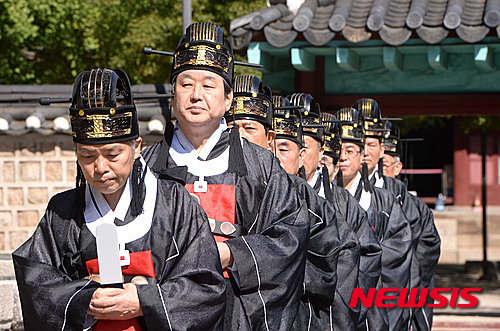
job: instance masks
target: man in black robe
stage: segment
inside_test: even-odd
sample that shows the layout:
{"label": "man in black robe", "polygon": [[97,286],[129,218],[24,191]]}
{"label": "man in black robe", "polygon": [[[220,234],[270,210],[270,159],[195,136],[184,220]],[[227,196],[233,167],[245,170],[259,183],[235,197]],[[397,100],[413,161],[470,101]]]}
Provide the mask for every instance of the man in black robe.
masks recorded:
{"label": "man in black robe", "polygon": [[[334,211],[325,200],[320,198],[312,188],[300,177],[289,175],[307,206],[310,220],[310,238],[306,264],[304,284],[304,291],[298,313],[294,321],[292,329],[297,330],[327,330],[334,327],[334,317],[344,312],[336,311],[333,303],[336,291],[337,281],[344,285],[346,281],[337,277],[338,267],[348,269],[352,275],[347,281],[356,281],[359,252],[358,244],[354,234],[344,221],[337,222]],[[279,147],[273,143],[276,133],[273,129],[273,110],[270,92],[256,76],[237,76],[235,80],[233,105],[225,116],[228,126],[237,127],[242,137],[264,148],[270,146],[279,148],[282,153],[285,147],[280,143]],[[298,172],[299,154],[299,149],[303,150],[297,146],[295,153],[297,164],[294,174]],[[289,169],[285,160],[279,159],[285,170]],[[246,105],[238,102],[242,97],[249,101]],[[273,101],[283,97],[274,96]],[[339,259],[340,266],[337,262],[339,255],[343,256]],[[295,118],[293,112],[289,119]],[[297,126],[301,122],[296,121]],[[280,127],[280,138],[282,132]]]}
{"label": "man in black robe", "polygon": [[[313,215],[312,220],[329,218],[331,214],[335,214],[341,247],[337,265],[337,284],[333,301],[328,307],[322,306],[321,301],[311,295],[313,306],[318,313],[320,325],[317,329],[338,330],[356,330],[360,314],[359,307],[349,307],[350,299],[354,288],[359,286],[359,278],[364,273],[360,270],[359,260],[365,258],[360,256],[367,253],[366,248],[370,249],[371,259],[375,264],[380,263],[380,247],[373,231],[368,226],[364,212],[350,195],[335,194],[335,198],[341,201],[334,201],[330,204],[318,195],[316,191],[302,178],[298,175],[303,156],[302,139],[302,124],[300,120],[300,115],[293,111],[287,98],[275,96],[272,101],[275,108],[274,128],[276,135],[274,146],[275,153],[284,168],[293,179],[307,204],[310,211]],[[364,230],[369,235],[370,231],[373,245],[369,246],[358,239],[366,240],[366,237],[358,237]],[[315,270],[314,265],[320,265],[319,260],[313,249],[311,253],[311,271]],[[308,329],[303,317],[311,315],[305,311],[302,318],[296,324],[299,330]],[[317,244],[321,244],[321,240],[316,239]],[[304,296],[303,303],[308,302]],[[308,305],[303,305],[304,311]],[[359,246],[356,251],[354,245]],[[311,241],[315,239],[312,234]]]}
{"label": "man in black robe", "polygon": [[[223,117],[233,102],[233,55],[230,43],[225,39],[221,28],[213,23],[200,22],[189,25],[175,52],[171,80],[174,92],[172,107],[177,121],[175,127],[168,121],[164,139],[144,151],[143,155],[157,176],[173,178],[183,183],[190,192],[196,195],[207,214],[218,245],[222,266],[229,283],[226,299],[225,330],[288,330],[292,324],[298,309],[303,287],[305,261],[309,239],[309,221],[306,209],[292,183],[271,152],[241,139],[237,129],[229,130]],[[242,104],[248,100],[241,99]]]}
{"label": "man in black robe", "polygon": [[[13,258],[26,330],[105,330],[177,330],[198,329],[217,330],[222,324],[225,285],[215,243],[203,211],[182,186],[175,182],[156,179],[140,156],[142,140],[139,136],[137,113],[133,100],[128,78],[122,70],[98,69],[81,73],[75,82],[70,113],[78,164],[77,188],[60,193],[51,198],[46,211],[32,237],[13,253]],[[115,224],[119,247],[109,247],[120,254],[121,271],[124,279],[123,288],[100,287],[99,280],[105,278],[105,273],[99,274],[99,263],[96,242],[97,231],[102,224]]]}
{"label": "man in black robe", "polygon": [[302,134],[302,143],[304,151],[304,156],[302,161],[303,167],[300,174],[308,183],[312,187],[316,190],[321,197],[325,197],[322,185],[322,169],[319,165],[323,155],[323,129],[321,123],[321,113],[320,106],[310,94],[304,93],[295,93],[287,97],[292,106],[299,107],[301,123],[303,129]]}
{"label": "man in black robe", "polygon": [[[412,233],[414,240],[412,264],[411,270],[412,274],[411,283],[412,288],[427,288],[430,290],[435,287],[434,283],[435,279],[435,268],[438,262],[440,254],[440,238],[435,226],[432,212],[426,204],[418,197],[410,193],[407,198],[415,204],[418,211],[418,223],[412,226]],[[402,151],[399,128],[387,122],[385,127],[390,130],[389,137],[384,139],[384,148],[383,165],[385,178],[398,176],[403,166],[401,161]],[[413,309],[412,324],[412,330],[419,330],[431,331],[433,316],[433,311],[432,307],[428,307],[427,303],[432,303],[432,298],[428,298],[424,307],[417,307]]]}
{"label": "man in black robe", "polygon": [[[340,128],[342,143],[342,150],[339,162],[343,177],[343,185],[367,212],[369,222],[377,235],[382,247],[382,261],[381,276],[377,284],[377,288],[408,288],[410,284],[411,244],[411,228],[402,211],[399,203],[389,191],[374,186],[369,182],[366,164],[362,164],[362,158],[365,142],[363,117],[354,108],[343,108],[337,112],[336,116],[340,123]],[[385,309],[381,307],[374,307],[368,310],[366,328],[371,329],[376,328],[382,330],[401,330],[409,328],[409,310],[396,307]]]}
{"label": "man in black robe", "polygon": [[321,121],[324,126],[323,135],[323,154],[319,164],[323,168],[322,172],[323,176],[323,185],[329,184],[329,186],[336,186],[336,178],[339,171],[338,165],[338,161],[340,157],[341,145],[340,136],[338,132],[337,120],[333,114],[323,112],[321,115]]}

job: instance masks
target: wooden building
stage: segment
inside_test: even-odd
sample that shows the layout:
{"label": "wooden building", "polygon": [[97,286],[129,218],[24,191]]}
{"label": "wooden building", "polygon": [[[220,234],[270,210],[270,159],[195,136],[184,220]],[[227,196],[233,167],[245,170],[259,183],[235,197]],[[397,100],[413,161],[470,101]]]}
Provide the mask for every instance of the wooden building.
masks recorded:
{"label": "wooden building", "polygon": [[[230,26],[230,33],[235,50],[246,53],[250,62],[263,64],[263,82],[280,93],[305,92],[314,96],[324,111],[333,112],[363,97],[371,97],[379,103],[383,117],[420,116],[447,116],[436,121],[440,124],[415,130],[412,135],[424,138],[424,142],[408,146],[408,167],[418,169],[437,170],[428,175],[413,175],[409,189],[415,189],[421,195],[435,198],[440,191],[449,197],[447,202],[471,206],[481,193],[481,140],[479,132],[466,133],[459,125],[464,116],[500,114],[500,2],[493,0],[315,0],[296,1],[271,0],[268,7],[233,20]],[[499,132],[489,130],[488,135],[487,176],[488,204],[500,205],[500,194]]]}

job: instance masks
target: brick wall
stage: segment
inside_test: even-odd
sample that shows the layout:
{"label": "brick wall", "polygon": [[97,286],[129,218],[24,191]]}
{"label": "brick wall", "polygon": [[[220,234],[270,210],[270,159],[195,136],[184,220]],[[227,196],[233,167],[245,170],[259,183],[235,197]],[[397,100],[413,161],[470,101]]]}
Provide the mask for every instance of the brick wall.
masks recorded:
{"label": "brick wall", "polygon": [[[0,253],[10,253],[24,242],[33,232],[40,218],[42,217],[50,197],[57,193],[74,187],[76,174],[76,161],[73,142],[70,136],[64,135],[53,135],[45,136],[32,133],[21,136],[0,136]],[[144,147],[161,139],[160,135],[144,136]]]}

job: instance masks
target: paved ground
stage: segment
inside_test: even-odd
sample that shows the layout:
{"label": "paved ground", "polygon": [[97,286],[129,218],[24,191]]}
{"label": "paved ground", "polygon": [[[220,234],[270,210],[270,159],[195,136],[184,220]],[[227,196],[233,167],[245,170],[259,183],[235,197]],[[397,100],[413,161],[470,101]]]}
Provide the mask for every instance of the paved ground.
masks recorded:
{"label": "paved ground", "polygon": [[478,306],[473,308],[438,308],[434,310],[433,331],[437,331],[454,330],[458,331],[493,330],[500,330],[500,281],[496,280],[485,280],[481,279],[482,274],[480,270],[475,270],[479,272],[470,273],[464,265],[438,265],[436,272],[436,287],[464,288],[469,287],[477,287],[483,290],[474,294],[479,300]]}

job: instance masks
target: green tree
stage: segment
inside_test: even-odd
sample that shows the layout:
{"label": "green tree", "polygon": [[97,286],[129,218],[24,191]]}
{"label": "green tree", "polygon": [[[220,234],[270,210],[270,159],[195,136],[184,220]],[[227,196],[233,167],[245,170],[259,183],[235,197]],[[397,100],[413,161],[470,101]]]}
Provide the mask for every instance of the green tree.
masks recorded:
{"label": "green tree", "polygon": [[[172,58],[164,56],[148,56],[141,53],[142,47],[149,46],[157,49],[174,51],[182,32],[182,2],[178,0],[138,0],[134,1],[120,0],[0,0],[0,84],[72,84],[79,71],[97,67],[122,68],[129,74],[133,84],[168,82],[170,74]],[[192,21],[210,21],[219,24],[227,34],[230,20],[265,7],[267,1],[259,0],[250,2],[242,0],[192,0]],[[236,74],[249,73],[249,69],[238,69]]]}

